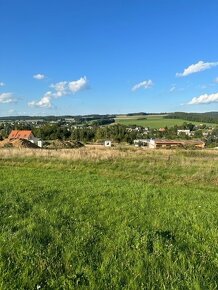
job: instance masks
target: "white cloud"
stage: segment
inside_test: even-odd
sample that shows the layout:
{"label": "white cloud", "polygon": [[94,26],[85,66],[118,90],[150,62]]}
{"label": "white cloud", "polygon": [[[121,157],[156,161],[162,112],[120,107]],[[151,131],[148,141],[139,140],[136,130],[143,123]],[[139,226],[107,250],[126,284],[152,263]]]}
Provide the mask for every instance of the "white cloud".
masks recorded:
{"label": "white cloud", "polygon": [[81,90],[86,88],[88,82],[86,77],[82,77],[78,80],[74,81],[67,82],[69,81],[63,81],[53,84],[49,85],[51,86],[49,87],[53,89],[53,91],[49,91],[38,101],[32,101],[27,104],[31,107],[50,108],[52,107],[52,100],[58,98],[75,93],[79,92]]}
{"label": "white cloud", "polygon": [[66,81],[62,81],[55,84],[52,84],[50,87],[54,89],[57,92],[53,93],[53,96],[57,98],[60,97],[61,97],[68,94],[69,93],[68,90],[68,82]]}
{"label": "white cloud", "polygon": [[45,79],[45,75],[43,74],[35,74],[34,76],[33,74],[33,78],[39,80]]}
{"label": "white cloud", "polygon": [[12,103],[16,101],[16,99],[14,98],[12,93],[8,92],[9,93],[4,93],[0,94],[0,103],[4,103],[4,104],[8,103]]}
{"label": "white cloud", "polygon": [[173,92],[176,90],[176,86],[174,85],[173,84],[169,91],[170,92],[172,93]]}
{"label": "white cloud", "polygon": [[200,72],[211,68],[217,66],[218,66],[218,62],[209,62],[199,61],[198,63],[190,65],[190,66],[185,69],[184,70],[182,73],[176,73],[176,76],[179,77],[184,77],[194,73]]}
{"label": "white cloud", "polygon": [[135,91],[141,88],[147,89],[152,87],[154,85],[152,81],[153,80],[147,80],[143,81],[137,84],[132,87],[132,91]]}
{"label": "white cloud", "polygon": [[52,98],[52,92],[48,91],[49,92],[46,92],[44,96],[38,101],[32,101],[27,104],[31,107],[47,108],[51,108],[52,106],[51,102]]}
{"label": "white cloud", "polygon": [[82,77],[78,80],[69,82],[68,86],[71,92],[75,93],[86,88],[87,86],[87,79],[84,75],[84,77]]}
{"label": "white cloud", "polygon": [[217,103],[218,101],[218,93],[213,93],[215,94],[204,94],[198,97],[194,97],[188,104],[193,105],[204,104]]}
{"label": "white cloud", "polygon": [[218,83],[218,77],[213,81],[216,83]]}
{"label": "white cloud", "polygon": [[82,77],[78,80],[70,81],[71,82],[66,81],[62,81],[51,85],[50,87],[54,89],[56,91],[53,93],[53,97],[58,98],[63,96],[68,95],[72,93],[76,93],[86,88],[88,82],[86,76]]}
{"label": "white cloud", "polygon": [[0,87],[6,86],[5,85],[5,83],[4,82],[0,82]]}

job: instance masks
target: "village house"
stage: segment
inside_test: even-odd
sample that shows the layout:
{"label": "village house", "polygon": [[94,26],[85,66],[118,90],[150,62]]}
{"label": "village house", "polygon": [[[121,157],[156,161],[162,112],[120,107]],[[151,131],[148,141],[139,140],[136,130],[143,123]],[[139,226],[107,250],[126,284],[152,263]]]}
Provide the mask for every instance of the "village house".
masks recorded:
{"label": "village house", "polygon": [[205,147],[205,142],[204,142],[200,140],[173,140],[157,139],[153,140],[151,139],[148,144],[148,147],[151,148],[155,149],[156,148],[181,148],[192,147],[202,149]]}
{"label": "village house", "polygon": [[188,130],[177,130],[177,135],[184,134],[188,136],[191,136],[191,131],[187,129]]}
{"label": "village house", "polygon": [[40,147],[42,147],[42,141],[38,138],[36,138],[33,134],[31,130],[12,130],[8,137],[9,140],[16,139],[24,139],[30,141],[30,142],[35,144]]}
{"label": "village house", "polygon": [[204,132],[202,133],[203,137],[208,137],[209,133],[208,132]]}
{"label": "village house", "polygon": [[165,132],[167,130],[164,128],[159,128],[159,130],[157,131],[161,132]]}
{"label": "village house", "polygon": [[174,140],[156,139],[149,139],[151,140],[145,139],[137,139],[133,141],[133,142],[136,147],[142,147],[140,146],[147,147],[150,149],[167,148],[182,148],[191,147],[203,149],[205,147],[205,143],[203,141],[199,140]]}
{"label": "village house", "polygon": [[149,148],[153,149],[158,148],[171,148],[182,147],[183,145],[184,144],[180,141],[168,140],[160,139],[156,139],[154,140],[150,140],[149,144]]}
{"label": "village house", "polygon": [[133,141],[133,142],[135,146],[135,147],[148,146],[149,140],[145,139],[137,139]]}

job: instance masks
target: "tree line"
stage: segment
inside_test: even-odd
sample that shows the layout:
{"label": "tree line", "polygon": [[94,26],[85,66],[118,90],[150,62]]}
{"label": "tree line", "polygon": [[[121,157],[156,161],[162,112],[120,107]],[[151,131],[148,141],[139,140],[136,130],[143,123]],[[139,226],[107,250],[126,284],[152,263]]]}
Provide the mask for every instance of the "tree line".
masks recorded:
{"label": "tree line", "polygon": [[213,123],[218,124],[218,112],[214,112],[198,113],[190,113],[180,112],[176,112],[174,113],[169,114],[164,118],[171,119],[181,119],[189,121],[199,122],[206,123]]}

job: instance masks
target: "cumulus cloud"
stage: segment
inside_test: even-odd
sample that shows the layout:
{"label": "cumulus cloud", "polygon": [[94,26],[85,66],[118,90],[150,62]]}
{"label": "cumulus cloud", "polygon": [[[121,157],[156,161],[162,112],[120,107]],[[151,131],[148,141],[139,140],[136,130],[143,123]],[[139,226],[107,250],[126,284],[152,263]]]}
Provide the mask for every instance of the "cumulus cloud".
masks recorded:
{"label": "cumulus cloud", "polygon": [[199,97],[195,97],[187,104],[193,105],[204,104],[217,103],[218,101],[218,93],[214,93],[212,94],[206,94],[200,95]]}
{"label": "cumulus cloud", "polygon": [[50,87],[54,89],[56,91],[53,93],[53,97],[57,98],[67,95],[69,93],[68,88],[68,82],[66,81],[62,81],[51,85]]}
{"label": "cumulus cloud", "polygon": [[52,101],[52,93],[53,92],[49,91],[47,92],[46,92],[42,98],[38,101],[32,101],[27,104],[31,107],[47,108],[51,108],[52,106],[51,99]]}
{"label": "cumulus cloud", "polygon": [[218,66],[218,62],[209,62],[199,61],[198,63],[190,65],[189,67],[185,68],[183,72],[181,73],[176,73],[176,76],[179,77],[184,77],[194,73],[200,72],[211,68],[217,66]]}
{"label": "cumulus cloud", "polygon": [[71,82],[66,81],[62,81],[54,84],[49,85],[54,90],[49,91],[38,101],[32,101],[28,103],[29,107],[51,108],[52,106],[52,100],[55,99],[60,98],[67,95],[74,94],[86,88],[88,82],[86,77],[82,77],[78,80],[70,81]]}
{"label": "cumulus cloud", "polygon": [[0,87],[6,86],[5,85],[5,83],[4,82],[0,82]]}
{"label": "cumulus cloud", "polygon": [[71,94],[72,93],[76,93],[86,88],[88,83],[86,76],[82,77],[78,80],[74,80],[69,82],[65,81],[62,81],[51,85],[50,87],[54,89],[55,91],[53,95],[53,96],[57,98],[60,97]]}
{"label": "cumulus cloud", "polygon": [[41,73],[33,75],[33,78],[39,80],[45,79],[45,75],[43,74],[39,74]]}
{"label": "cumulus cloud", "polygon": [[4,93],[0,94],[0,103],[6,104],[7,103],[12,103],[16,101],[17,100],[13,97],[13,93],[7,92],[9,93]]}
{"label": "cumulus cloud", "polygon": [[75,93],[86,88],[87,86],[87,79],[86,77],[82,77],[78,80],[69,82],[68,86],[70,91],[74,93]]}
{"label": "cumulus cloud", "polygon": [[154,85],[152,81],[153,80],[145,80],[137,84],[132,87],[132,91],[135,91],[141,88],[147,89],[152,87]]}

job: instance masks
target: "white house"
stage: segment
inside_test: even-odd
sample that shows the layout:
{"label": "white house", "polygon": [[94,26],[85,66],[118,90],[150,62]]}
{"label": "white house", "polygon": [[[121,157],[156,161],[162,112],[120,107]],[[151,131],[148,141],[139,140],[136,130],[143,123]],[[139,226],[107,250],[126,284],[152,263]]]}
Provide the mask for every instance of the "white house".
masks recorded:
{"label": "white house", "polygon": [[133,141],[133,142],[135,146],[135,147],[148,146],[149,140],[145,139],[137,139]]}
{"label": "white house", "polygon": [[191,131],[187,129],[188,130],[177,130],[177,135],[184,134],[188,136],[191,136]]}
{"label": "white house", "polygon": [[156,144],[155,140],[151,139],[150,139],[148,143],[148,147],[151,149],[155,149],[156,148]]}

